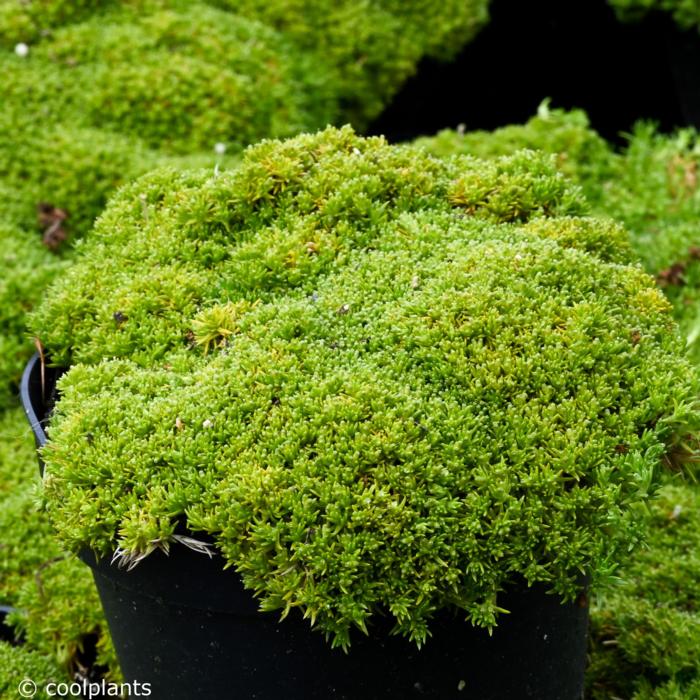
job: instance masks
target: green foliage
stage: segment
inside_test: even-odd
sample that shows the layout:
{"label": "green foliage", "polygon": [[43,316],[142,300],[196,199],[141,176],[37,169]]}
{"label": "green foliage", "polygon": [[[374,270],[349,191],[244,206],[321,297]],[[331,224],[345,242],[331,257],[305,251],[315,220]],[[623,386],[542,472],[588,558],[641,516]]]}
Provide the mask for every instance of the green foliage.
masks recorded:
{"label": "green foliage", "polygon": [[13,92],[25,84],[33,84],[44,67],[55,83],[50,95],[42,89],[41,108],[51,111],[59,123],[104,129],[138,139],[152,147],[181,153],[212,149],[218,141],[236,149],[264,136],[288,135],[335,119],[332,95],[320,67],[316,67],[279,34],[257,22],[196,3],[190,9],[152,11],[142,14],[126,10],[102,14],[83,22],[56,29],[49,38],[37,45],[26,58],[9,57],[4,60],[13,73]]}
{"label": "green foliage", "polygon": [[633,250],[648,272],[656,276],[673,306],[674,314],[686,338],[690,355],[695,363],[700,363],[700,240],[697,227],[700,210],[700,191],[699,184],[700,148],[696,132],[691,129],[680,130],[672,135],[660,135],[652,124],[641,123],[635,126],[622,153],[615,153],[590,127],[584,113],[550,110],[545,104],[527,124],[505,127],[492,133],[482,132],[464,133],[445,131],[434,137],[418,139],[417,144],[431,153],[444,158],[457,154],[468,153],[488,158],[511,154],[524,146],[556,155],[558,167],[582,188],[595,213],[622,222],[629,230]]}
{"label": "green foliage", "polygon": [[[622,154],[613,154],[580,117],[557,111],[546,112],[544,122],[541,113],[524,126],[507,127],[491,134],[443,132],[436,137],[422,140],[423,146],[443,157],[468,151],[490,157],[507,154],[524,145],[556,153],[558,165],[583,187],[598,213],[620,219],[629,227],[635,255],[660,283],[686,336],[689,354],[697,366],[699,358],[700,246],[697,223],[700,212],[698,185],[699,148],[695,131],[686,129],[669,136],[659,134],[651,124],[637,124]],[[590,694],[594,699],[629,698],[636,700],[683,700],[700,696],[700,668],[696,659],[700,640],[698,548],[698,511],[700,492],[696,483],[680,485],[677,481],[665,487],[645,523],[647,546],[626,559],[618,574],[622,584],[600,591],[592,611],[592,657],[587,674]],[[624,232],[613,223],[607,237],[599,227],[599,238],[592,241],[599,252],[605,248],[614,255]],[[547,228],[566,237],[566,227],[557,218],[532,223],[542,234]],[[603,148],[581,148],[581,143],[603,144]]]}
{"label": "green foliage", "polygon": [[456,605],[473,624],[491,628],[497,622],[499,592],[517,575],[567,596],[575,595],[582,570],[597,580],[611,574],[617,555],[639,539],[638,510],[655,483],[660,458],[698,422],[695,372],[681,356],[681,341],[662,293],[640,268],[619,263],[629,254],[618,227],[580,217],[587,210],[578,189],[567,185],[551,158],[527,152],[489,162],[463,156],[441,161],[415,149],[387,146],[382,139],[360,139],[347,128],[281,142],[268,141],[248,150],[238,171],[222,175],[157,173],[131,185],[108,207],[72,269],[54,285],[34,317],[34,327],[56,361],[74,364],[61,382],[62,397],[50,429],[44,492],[45,505],[63,542],[72,548],[87,546],[132,563],[156,549],[176,546],[178,524],[208,535],[267,609],[300,610],[337,645],[348,646],[351,628],[368,629],[379,611],[393,616],[397,631],[421,644],[434,610]]}
{"label": "green foliage", "polygon": [[24,316],[62,265],[58,258],[48,253],[41,242],[45,227],[37,222],[37,208],[42,202],[65,213],[60,232],[69,238],[58,253],[65,258],[69,245],[89,229],[111,194],[124,183],[158,165],[222,167],[235,163],[235,155],[215,156],[214,147],[220,141],[232,155],[239,147],[264,135],[291,133],[323,124],[335,115],[326,108],[327,92],[306,58],[286,46],[282,37],[258,23],[204,6],[163,9],[158,2],[147,8],[131,2],[120,8],[108,3],[96,17],[73,25],[78,15],[60,14],[67,26],[57,20],[63,3],[12,3],[18,16],[36,12],[53,30],[21,58],[7,51],[0,59],[0,70],[6,78],[0,110],[0,192],[10,191],[11,207],[3,209],[0,229],[4,252],[0,257],[0,407],[5,403],[33,346],[24,333]]}
{"label": "green foliage", "polygon": [[241,317],[251,309],[251,304],[244,300],[236,302],[228,302],[203,309],[192,321],[192,328],[195,344],[203,346],[205,354],[211,349],[225,347],[240,327],[239,322]]}
{"label": "green foliage", "polygon": [[[37,509],[38,468],[32,435],[21,408],[0,412],[0,603],[17,608],[10,621],[25,641],[25,647],[53,661],[47,667],[60,666],[62,674],[75,670],[79,654],[88,642],[93,643],[97,639],[98,663],[110,669],[110,676],[118,674],[118,668],[89,569],[57,544],[47,516]],[[18,653],[17,659],[28,666],[19,669],[38,683],[41,677],[29,674],[31,656]],[[0,665],[0,688],[14,676],[2,661]]]}
{"label": "green foliage", "polygon": [[[0,291],[5,310],[0,313],[0,335],[9,353],[0,363],[0,392],[18,380],[17,370],[32,348],[20,331],[21,317],[41,294],[58,265],[41,248],[36,206],[44,202],[67,214],[61,230],[70,240],[63,250],[89,230],[111,194],[124,183],[158,166],[223,168],[235,165],[237,153],[246,145],[265,137],[288,136],[354,117],[363,123],[378,112],[425,53],[454,52],[485,22],[485,0],[440,3],[428,0],[408,6],[389,0],[380,8],[373,3],[283,2],[206,3],[181,0],[129,0],[121,2],[42,0],[0,0],[0,72],[4,77],[0,117],[0,186],[17,192],[21,205],[18,219],[0,218],[4,241],[10,224],[21,229],[0,266],[0,278],[9,280]],[[31,277],[25,276],[27,266],[11,267],[18,257],[37,267]],[[19,42],[28,44],[27,56],[16,55],[12,49]],[[422,31],[428,20],[432,31]],[[14,298],[11,290],[22,287]]]}
{"label": "green foliage", "polygon": [[0,269],[11,270],[11,273],[0,277],[0,366],[0,411],[16,401],[14,391],[31,347],[25,327],[25,315],[41,297],[42,291],[64,266],[62,262],[16,227],[0,224]]}
{"label": "green foliage", "polygon": [[673,306],[675,315],[687,340],[690,356],[696,364],[700,362],[700,316],[697,311],[700,298],[700,236],[696,225],[700,214],[700,189],[698,185],[698,168],[700,164],[700,148],[695,131],[686,129],[670,136],[658,134],[653,125],[639,124],[633,131],[624,155],[623,165],[615,176],[605,184],[605,196],[599,207],[625,223],[630,230],[633,246],[647,270],[656,276]]}
{"label": "green foliage", "polygon": [[263,21],[280,30],[306,51],[315,55],[318,62],[331,68],[345,119],[360,128],[377,115],[407,77],[414,73],[419,60],[426,56],[449,58],[477,34],[488,19],[488,0],[419,0],[408,3],[399,0],[289,0],[210,0],[215,4]]}
{"label": "green foliage", "polygon": [[697,652],[700,639],[700,493],[697,484],[681,485],[672,483],[664,488],[653,502],[648,522],[648,546],[638,549],[622,570],[622,583],[601,593],[593,609],[591,635],[593,642],[592,664],[589,670],[589,691],[593,700],[623,697],[639,700],[683,700],[700,696],[700,670]]}
{"label": "green foliage", "polygon": [[492,132],[479,131],[445,130],[432,137],[423,137],[416,140],[415,144],[440,157],[449,157],[455,154],[466,154],[484,158],[491,158],[512,154],[521,149],[529,149],[541,151],[555,155],[559,169],[582,187],[590,202],[600,201],[604,184],[616,170],[617,158],[608,145],[590,126],[587,115],[579,110],[568,111],[550,108],[546,100],[540,107],[536,116],[532,117],[526,124],[503,127]]}
{"label": "green foliage", "polygon": [[700,8],[696,0],[608,0],[609,4],[613,7],[620,18],[625,21],[638,21],[654,10],[670,13],[677,24],[683,29],[700,28]]}
{"label": "green foliage", "polygon": [[631,247],[627,230],[621,225],[615,221],[598,218],[574,217],[558,217],[554,219],[548,218],[538,218],[527,224],[522,230],[538,237],[555,239],[560,246],[568,248],[578,248],[589,252],[606,261],[627,264],[635,262],[637,258]]}
{"label": "green foliage", "polygon": [[[541,213],[580,214],[586,210],[577,190],[567,185],[548,159],[525,152],[491,164],[464,157],[446,164],[407,148],[390,148],[380,139],[360,139],[348,128],[278,144],[268,141],[249,149],[239,169],[213,177],[206,172],[178,174],[169,169],[149,176],[123,190],[97,224],[80,265],[73,268],[53,286],[34,321],[55,362],[67,364],[78,362],[96,363],[104,357],[128,357],[145,366],[187,343],[199,306],[212,298],[225,301],[269,299],[293,287],[313,291],[317,277],[347,263],[350,249],[371,244],[376,234],[400,213],[422,209],[449,211],[461,210],[483,220],[524,220]],[[129,261],[115,271],[114,259]]]}
{"label": "green foliage", "polygon": [[0,129],[0,181],[16,190],[23,204],[18,222],[37,242],[41,243],[41,231],[37,222],[37,205],[43,201],[66,211],[68,217],[65,224],[66,233],[72,237],[78,237],[89,230],[112,192],[127,181],[149,170],[162,161],[157,154],[149,151],[137,141],[93,129],[57,126],[50,126],[39,129],[36,124],[27,124],[22,128]]}
{"label": "green foliage", "polygon": [[0,642],[0,697],[9,699],[21,697],[18,691],[21,682],[29,678],[37,684],[38,692],[33,696],[39,700],[49,700],[50,697],[44,689],[47,684],[51,683],[70,682],[70,677],[50,659],[38,652],[20,647],[14,647],[4,642]]}
{"label": "green foliage", "polygon": [[0,0],[0,47],[11,47],[20,42],[32,42],[38,40],[49,33],[56,27],[71,22],[77,21],[87,16],[101,5],[108,3],[97,0]]}

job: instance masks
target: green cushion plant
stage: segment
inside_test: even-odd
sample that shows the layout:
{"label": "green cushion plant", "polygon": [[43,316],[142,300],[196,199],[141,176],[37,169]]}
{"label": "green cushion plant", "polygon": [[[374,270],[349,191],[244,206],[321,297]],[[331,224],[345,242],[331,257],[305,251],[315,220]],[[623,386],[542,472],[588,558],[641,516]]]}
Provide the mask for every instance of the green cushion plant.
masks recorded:
{"label": "green cushion plant", "polygon": [[674,306],[674,314],[686,337],[690,356],[696,365],[700,363],[700,314],[697,309],[700,298],[700,237],[697,230],[697,221],[700,214],[700,189],[698,185],[698,169],[700,165],[700,147],[697,134],[693,129],[683,129],[672,135],[659,134],[652,124],[640,124],[633,130],[620,173],[606,185],[606,195],[602,203],[608,211],[626,223],[632,234],[633,245],[645,268],[656,276],[666,295]]}
{"label": "green cushion plant", "polygon": [[700,577],[700,492],[696,484],[669,483],[652,503],[649,517],[647,546],[638,550],[624,568],[622,582],[605,590],[597,599],[592,618],[591,636],[593,644],[589,674],[589,693],[592,698],[603,700],[612,697],[624,697],[636,700],[684,700],[697,697],[700,685],[697,651],[700,638],[700,597],[697,590]]}
{"label": "green cushion plant", "polygon": [[331,87],[321,65],[313,64],[282,35],[259,22],[197,3],[190,7],[159,9],[144,13],[123,8],[56,30],[48,40],[39,43],[26,58],[15,61],[31,71],[36,63],[54,68],[57,97],[47,100],[43,106],[57,121],[107,130],[139,138],[150,146],[170,152],[192,152],[211,149],[220,141],[233,150],[267,135],[286,136],[336,118]]}
{"label": "green cushion plant", "polygon": [[[331,4],[292,9],[314,15],[313,36],[302,39],[288,22],[268,22],[269,5],[191,2],[186,0],[127,0],[120,2],[45,0],[0,0],[0,70],[4,77],[0,116],[0,193],[3,199],[0,233],[4,252],[0,257],[0,411],[12,404],[21,369],[33,346],[22,319],[74,255],[71,246],[89,230],[111,194],[133,178],[165,163],[177,168],[204,167],[211,173],[236,164],[239,148],[262,136],[291,134],[351,118],[365,124],[393,94],[425,53],[453,53],[485,21],[485,3],[412,3],[410,9],[388,1],[381,12],[349,5],[343,10]],[[35,568],[62,555],[48,537],[45,516],[32,514],[32,493],[14,482],[16,475],[30,476],[36,467],[25,453],[22,463],[0,453],[0,489],[13,484],[2,506],[11,557],[0,564],[7,575],[0,586],[3,601],[23,608],[14,620],[31,645],[71,666],[82,642],[103,629],[89,576],[71,559],[57,561],[44,571],[42,589],[37,588]],[[41,244],[46,225],[37,220],[37,206],[44,203],[66,215],[59,229],[69,239],[52,253]],[[116,667],[105,636],[99,637],[100,662]],[[431,41],[419,28],[424,21],[432,24]],[[333,21],[318,21],[324,11]],[[83,604],[78,608],[70,586]]]}
{"label": "green cushion plant", "polygon": [[686,339],[690,356],[696,364],[700,363],[700,316],[697,309],[700,298],[700,242],[696,223],[700,213],[700,192],[698,176],[700,157],[697,134],[693,129],[683,129],[669,135],[659,133],[654,125],[641,122],[634,127],[623,150],[617,153],[591,128],[584,113],[550,109],[544,102],[536,116],[523,125],[508,126],[490,133],[446,130],[433,137],[419,138],[416,143],[434,155],[445,157],[457,154],[469,154],[487,158],[507,155],[526,147],[555,155],[558,168],[581,186],[595,213],[621,222],[630,231],[630,241],[635,254],[648,272],[656,277],[673,306],[673,312]]}
{"label": "green cushion plant", "polygon": [[619,227],[588,218],[582,193],[557,172],[552,158],[526,151],[488,162],[465,156],[439,160],[416,148],[388,146],[382,139],[361,139],[347,128],[250,147],[237,171],[219,174],[158,172],[124,189],[103,214],[71,270],[59,279],[33,317],[33,328],[56,363],[69,365],[45,450],[44,504],[63,542],[71,548],[89,547],[132,566],[158,548],[176,547],[183,533],[212,542],[268,611],[298,608],[337,645],[348,646],[352,628],[368,629],[379,612],[393,617],[397,631],[421,644],[435,610],[456,605],[475,626],[496,625],[499,593],[515,581],[540,582],[566,598],[579,592],[582,573],[597,581],[612,574],[617,557],[639,538],[638,510],[657,481],[660,462],[697,424],[695,373],[681,355],[682,342],[663,294],[637,265]]}
{"label": "green cushion plant", "polygon": [[413,74],[421,58],[430,57],[444,60],[452,57],[487,23],[489,0],[416,0],[408,3],[396,0],[281,0],[274,2],[263,0],[210,0],[214,4],[263,21],[280,30],[306,52],[316,57],[317,62],[330,68],[333,73],[333,83],[338,93],[344,119],[360,129],[380,112],[407,77]]}
{"label": "green cushion plant", "polygon": [[97,9],[102,3],[97,0],[29,0],[22,2],[15,0],[0,0],[0,46],[12,47],[20,43],[34,42],[45,36],[58,26],[83,19]]}
{"label": "green cushion plant", "polygon": [[[17,609],[8,620],[27,649],[37,652],[61,669],[62,674],[69,675],[80,670],[79,660],[83,652],[89,655],[96,643],[98,665],[108,669],[110,678],[118,673],[117,663],[90,573],[82,563],[62,549],[56,541],[46,515],[37,509],[37,488],[39,480],[33,437],[21,407],[0,412],[0,603]],[[0,690],[12,681],[16,690],[15,667],[0,656]],[[23,673],[39,683],[39,675],[33,676],[28,665]],[[29,664],[29,657],[17,652],[19,662]]]}
{"label": "green cushion plant", "polygon": [[[450,55],[471,38],[486,20],[486,0],[444,4],[429,0],[406,7],[391,0],[371,4],[315,2],[189,2],[185,0],[129,0],[122,2],[43,0],[0,0],[0,70],[5,78],[0,109],[0,188],[11,188],[21,200],[19,221],[0,214],[0,221],[22,229],[12,247],[34,245],[25,258],[35,266],[42,256],[48,264],[32,276],[32,300],[25,294],[4,299],[6,312],[0,311],[0,334],[12,345],[10,358],[0,357],[0,406],[18,381],[17,357],[26,358],[32,344],[17,329],[16,320],[41,294],[57,265],[40,250],[42,229],[37,223],[37,206],[44,202],[66,214],[61,229],[70,242],[61,246],[61,256],[70,255],[69,245],[89,230],[110,194],[125,182],[159,165],[225,167],[236,164],[236,154],[246,145],[263,137],[287,136],[350,119],[363,126],[379,112],[424,55]],[[27,285],[28,278],[16,279],[24,270],[0,262],[0,278],[8,278],[10,287]],[[431,33],[421,30],[430,21]]]}
{"label": "green cushion plant", "polygon": [[445,129],[434,136],[417,138],[415,143],[432,154],[441,157],[463,154],[486,158],[510,155],[523,148],[545,152],[556,156],[557,167],[568,177],[581,186],[587,199],[597,206],[608,183],[619,171],[620,156],[614,152],[606,141],[592,129],[587,115],[581,110],[567,110],[551,108],[547,99],[539,107],[537,113],[524,124],[509,125],[492,131],[472,131]]}
{"label": "green cushion plant", "polygon": [[[27,650],[21,647],[14,647],[7,643],[0,641],[0,696],[8,698],[22,697],[19,691],[20,687],[27,693],[39,700],[48,700],[51,696],[45,689],[48,684],[71,682],[70,677],[50,659],[35,651]],[[36,693],[32,692],[34,688],[31,683],[27,686],[19,686],[28,680],[36,684]]]}

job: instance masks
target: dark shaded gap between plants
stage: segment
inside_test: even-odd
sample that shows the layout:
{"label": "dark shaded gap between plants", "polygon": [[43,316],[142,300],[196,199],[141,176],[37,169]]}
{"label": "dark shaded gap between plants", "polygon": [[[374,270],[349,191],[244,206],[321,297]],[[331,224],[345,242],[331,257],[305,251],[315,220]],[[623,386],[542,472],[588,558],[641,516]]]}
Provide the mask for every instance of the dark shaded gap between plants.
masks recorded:
{"label": "dark shaded gap between plants", "polygon": [[681,32],[665,14],[651,16],[637,24],[622,24],[605,0],[534,0],[525,4],[519,0],[492,0],[490,24],[449,65],[432,60],[422,61],[419,69],[370,128],[371,134],[384,134],[394,143],[464,124],[467,130],[496,128],[514,123],[523,123],[534,114],[542,100],[550,98],[554,107],[585,109],[594,127],[604,138],[621,145],[624,140],[621,136],[639,119],[656,121],[663,132],[694,121],[700,126],[700,103],[695,110],[692,95],[680,96],[674,76],[673,57],[683,45],[684,54],[700,58],[700,35],[697,31]]}

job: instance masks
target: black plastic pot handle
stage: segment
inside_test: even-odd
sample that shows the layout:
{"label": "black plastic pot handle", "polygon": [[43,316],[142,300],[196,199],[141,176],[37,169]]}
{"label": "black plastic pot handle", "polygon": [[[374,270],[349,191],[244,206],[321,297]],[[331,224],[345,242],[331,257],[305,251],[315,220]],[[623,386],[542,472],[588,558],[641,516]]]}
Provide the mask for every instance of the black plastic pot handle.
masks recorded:
{"label": "black plastic pot handle", "polygon": [[[20,396],[23,408],[33,433],[37,450],[41,448],[46,444],[47,440],[44,424],[47,419],[44,404],[44,396],[46,387],[42,387],[41,364],[41,358],[38,352],[31,357],[24,370],[20,385]],[[43,477],[44,464],[40,457],[38,457],[40,473]]]}

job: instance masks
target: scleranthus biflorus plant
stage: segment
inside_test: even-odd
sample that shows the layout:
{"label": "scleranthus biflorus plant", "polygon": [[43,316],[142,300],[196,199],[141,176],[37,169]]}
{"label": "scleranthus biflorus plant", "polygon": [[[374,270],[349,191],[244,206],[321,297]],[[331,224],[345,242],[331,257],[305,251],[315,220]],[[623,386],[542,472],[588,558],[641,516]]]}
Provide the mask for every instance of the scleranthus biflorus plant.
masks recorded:
{"label": "scleranthus biflorus plant", "polygon": [[491,628],[497,621],[500,591],[524,579],[570,598],[580,589],[582,573],[596,579],[611,573],[617,554],[638,539],[636,511],[654,486],[661,458],[697,423],[695,379],[665,299],[651,278],[633,264],[621,229],[587,217],[581,193],[557,172],[553,158],[526,151],[487,162],[462,155],[441,161],[416,148],[388,146],[382,139],[361,139],[347,128],[249,148],[239,169],[216,177],[158,172],[124,189],[102,216],[72,269],[54,285],[32,322],[55,362],[69,365],[45,450],[44,502],[62,540],[72,548],[86,547],[133,564],[156,549],[174,548],[182,534],[212,543],[267,610],[300,611],[336,645],[348,646],[353,628],[370,631],[375,616],[388,615],[402,634],[422,644],[435,611],[456,606],[472,624]]}

